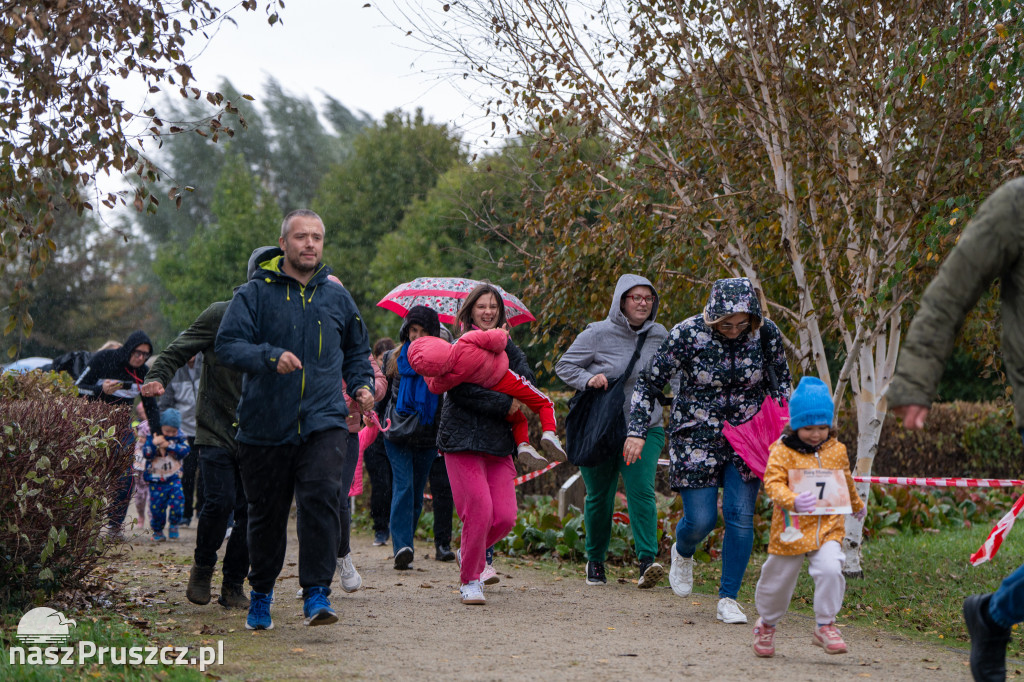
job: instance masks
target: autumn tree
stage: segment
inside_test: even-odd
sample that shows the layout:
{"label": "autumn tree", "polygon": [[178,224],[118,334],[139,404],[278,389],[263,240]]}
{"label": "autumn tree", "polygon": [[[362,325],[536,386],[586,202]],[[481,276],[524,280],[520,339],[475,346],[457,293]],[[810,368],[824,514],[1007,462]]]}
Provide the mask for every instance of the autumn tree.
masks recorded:
{"label": "autumn tree", "polygon": [[382,121],[367,128],[353,140],[351,154],[322,178],[311,207],[323,217],[327,231],[323,257],[351,292],[362,310],[371,310],[379,299],[373,296],[380,290],[367,276],[366,269],[383,238],[397,229],[408,207],[415,199],[424,197],[446,171],[465,160],[459,137],[449,127],[428,121],[421,110],[411,114],[398,111],[387,113]]}
{"label": "autumn tree", "polygon": [[[5,334],[31,332],[28,282],[38,275],[59,248],[52,237],[57,207],[65,204],[78,213],[92,209],[100,203],[110,208],[128,202],[140,210],[159,201],[143,184],[129,198],[111,193],[92,197],[85,193],[99,173],[135,173],[150,181],[156,178],[156,168],[146,160],[145,142],[187,128],[214,139],[232,132],[225,114],[233,113],[236,107],[219,94],[195,87],[185,43],[206,40],[227,15],[209,0],[160,1],[50,0],[38,2],[15,0],[0,6],[0,186],[0,266],[4,273],[23,251],[30,265],[10,288]],[[213,107],[213,114],[185,125],[169,126],[154,108],[138,111],[111,91],[111,82],[121,79],[137,81],[154,91],[165,85],[174,88],[183,98],[207,100]],[[255,12],[262,4],[271,23],[277,23],[280,0],[244,0],[236,7]]]}
{"label": "autumn tree", "polygon": [[[571,162],[556,169],[558,179],[532,217],[512,227],[548,243],[526,266],[534,273],[533,292],[586,288],[594,267],[579,267],[576,257],[598,251],[605,262],[640,263],[657,279],[676,277],[701,287],[719,276],[747,276],[766,293],[800,373],[814,372],[832,385],[837,406],[851,390],[858,428],[856,472],[869,474],[886,409],[884,396],[896,361],[906,305],[953,242],[973,207],[1008,175],[1019,173],[1021,45],[1020,6],[1000,0],[950,3],[927,0],[906,3],[743,0],[658,0],[648,3],[581,3],[562,0],[469,0],[440,7],[418,5],[405,13],[416,35],[452,55],[464,76],[499,85],[488,105],[511,129],[519,123],[538,127],[558,154],[598,133],[612,142],[612,154],[596,163]],[[570,316],[578,309],[572,298],[547,295],[539,315]],[[849,573],[859,573],[860,523],[848,523]],[[839,348],[842,363],[835,377],[829,371],[826,343]],[[594,221],[585,216],[598,199],[613,207]],[[567,122],[581,132],[570,136],[557,132]]]}

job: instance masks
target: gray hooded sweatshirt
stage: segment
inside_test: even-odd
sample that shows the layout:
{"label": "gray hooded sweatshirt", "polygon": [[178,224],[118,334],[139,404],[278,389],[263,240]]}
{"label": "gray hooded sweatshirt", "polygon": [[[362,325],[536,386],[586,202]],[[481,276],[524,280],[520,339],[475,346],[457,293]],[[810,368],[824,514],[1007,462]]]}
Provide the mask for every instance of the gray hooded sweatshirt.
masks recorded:
{"label": "gray hooded sweatshirt", "polygon": [[[649,330],[641,355],[624,387],[625,399],[622,413],[628,418],[631,398],[638,375],[650,362],[668,335],[666,328],[656,320],[660,300],[657,291],[648,279],[634,274],[624,274],[617,282],[607,318],[601,321],[591,323],[574,341],[555,366],[555,372],[569,387],[582,391],[593,376],[603,373],[610,379],[616,378],[624,372],[635,349],[639,334]],[[638,330],[633,330],[621,308],[622,299],[628,290],[639,285],[650,287],[655,296],[649,317]],[[662,410],[653,410],[649,427],[660,427],[663,420]]]}

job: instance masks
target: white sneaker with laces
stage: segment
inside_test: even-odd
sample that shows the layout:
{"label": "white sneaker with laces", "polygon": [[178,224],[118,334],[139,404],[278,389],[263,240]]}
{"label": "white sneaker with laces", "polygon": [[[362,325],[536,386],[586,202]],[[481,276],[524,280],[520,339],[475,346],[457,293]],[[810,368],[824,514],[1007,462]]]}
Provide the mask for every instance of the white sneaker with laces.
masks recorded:
{"label": "white sneaker with laces", "polygon": [[541,447],[548,456],[559,461],[566,461],[567,457],[566,453],[557,435],[552,431],[544,431],[541,437]]}
{"label": "white sneaker with laces", "polygon": [[734,599],[728,598],[721,598],[718,603],[717,608],[717,619],[728,624],[745,624],[748,622],[745,614]]}
{"label": "white sneaker with laces", "polygon": [[528,443],[520,443],[517,448],[518,460],[528,472],[538,471],[548,464],[548,460],[541,456],[533,446]]}
{"label": "white sneaker with laces", "polygon": [[481,582],[478,580],[474,580],[460,587],[461,600],[463,604],[472,605],[484,605],[486,601],[483,591]]}
{"label": "white sneaker with laces", "polygon": [[678,552],[674,542],[671,548],[671,564],[669,574],[669,581],[673,591],[677,596],[686,597],[690,595],[692,591],[693,581],[693,558],[688,558],[682,557]]}
{"label": "white sneaker with laces", "polygon": [[361,585],[361,577],[354,567],[351,557],[351,552],[343,557],[337,559],[337,570],[340,576],[340,581],[342,589],[347,593],[351,593],[360,589]]}
{"label": "white sneaker with laces", "polygon": [[485,564],[485,567],[480,575],[480,580],[483,584],[490,585],[496,584],[500,582],[500,578],[493,566],[489,564]]}

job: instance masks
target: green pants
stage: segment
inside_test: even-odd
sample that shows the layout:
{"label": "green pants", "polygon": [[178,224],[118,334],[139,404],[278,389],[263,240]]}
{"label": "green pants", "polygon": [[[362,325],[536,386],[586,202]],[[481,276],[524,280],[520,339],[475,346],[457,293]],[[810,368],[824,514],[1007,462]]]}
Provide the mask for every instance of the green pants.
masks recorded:
{"label": "green pants", "polygon": [[628,510],[634,542],[634,550],[638,558],[654,560],[658,554],[657,531],[657,512],[655,498],[655,479],[658,457],[666,440],[663,427],[650,428],[639,460],[627,467],[621,455],[593,467],[579,467],[586,489],[584,517],[586,533],[586,548],[589,561],[601,562],[605,561],[609,545],[619,474],[624,480]]}

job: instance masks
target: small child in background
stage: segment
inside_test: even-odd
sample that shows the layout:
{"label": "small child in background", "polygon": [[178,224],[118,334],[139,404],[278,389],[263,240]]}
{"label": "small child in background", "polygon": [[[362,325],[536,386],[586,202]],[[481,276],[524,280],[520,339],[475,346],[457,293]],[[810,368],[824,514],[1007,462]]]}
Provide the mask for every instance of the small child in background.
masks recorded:
{"label": "small child in background", "polygon": [[163,530],[169,506],[170,509],[168,536],[173,539],[179,537],[178,526],[181,521],[184,509],[184,498],[180,475],[183,460],[191,452],[186,438],[179,434],[181,416],[179,410],[173,409],[161,410],[161,434],[147,436],[142,454],[148,463],[144,477],[149,486],[151,525],[154,541],[166,541]]}
{"label": "small child in background", "polygon": [[[473,330],[464,334],[451,344],[439,337],[425,336],[417,339],[409,346],[408,359],[413,369],[424,378],[430,391],[435,394],[441,394],[463,383],[471,383],[508,395],[524,404],[539,416],[542,428],[541,446],[548,455],[563,461],[567,458],[557,435],[553,401],[523,378],[509,369],[509,361],[505,351],[509,333],[503,329],[487,330]],[[526,417],[520,410],[508,418],[521,460],[529,469],[539,469],[548,463],[529,442],[529,429]]]}
{"label": "small child in background", "polygon": [[143,452],[143,448],[147,438],[150,434],[150,429],[140,402],[136,406],[141,421],[132,422],[136,433],[133,468],[133,499],[137,512],[139,529],[143,528],[145,523],[146,511],[149,501],[149,495],[148,484],[145,479],[146,462]]}
{"label": "small child in background", "polygon": [[814,605],[816,623],[812,642],[830,654],[847,653],[847,646],[834,623],[845,594],[845,579],[842,571],[845,560],[841,545],[845,532],[844,516],[840,514],[801,516],[798,534],[791,529],[784,535],[788,513],[808,514],[817,507],[817,496],[812,492],[795,493],[789,486],[789,471],[795,469],[827,469],[844,471],[854,517],[863,518],[867,509],[856,491],[845,446],[836,439],[833,432],[833,404],[830,389],[817,377],[804,377],[792,395],[789,403],[790,423],[781,439],[771,446],[764,477],[764,486],[774,505],[768,554],[756,588],[755,603],[759,616],[754,628],[753,652],[760,657],[773,657],[776,625],[787,611],[805,556],[809,562],[809,573],[815,582]]}

